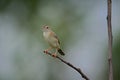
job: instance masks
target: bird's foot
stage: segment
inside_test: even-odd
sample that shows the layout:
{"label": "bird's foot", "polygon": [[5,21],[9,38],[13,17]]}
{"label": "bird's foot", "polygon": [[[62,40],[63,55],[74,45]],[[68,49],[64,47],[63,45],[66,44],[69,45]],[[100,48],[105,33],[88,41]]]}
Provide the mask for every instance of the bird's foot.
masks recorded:
{"label": "bird's foot", "polygon": [[57,56],[57,54],[55,53],[51,55],[56,58]]}
{"label": "bird's foot", "polygon": [[49,49],[44,50],[44,53],[48,54],[48,51],[51,50],[51,47],[47,48]]}
{"label": "bird's foot", "polygon": [[48,51],[49,50],[44,50],[44,54],[45,52],[47,55]]}

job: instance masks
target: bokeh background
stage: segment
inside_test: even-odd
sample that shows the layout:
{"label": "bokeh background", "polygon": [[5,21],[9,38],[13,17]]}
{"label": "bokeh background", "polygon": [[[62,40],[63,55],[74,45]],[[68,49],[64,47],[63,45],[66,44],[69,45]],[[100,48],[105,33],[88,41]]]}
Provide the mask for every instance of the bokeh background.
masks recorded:
{"label": "bokeh background", "polygon": [[[108,54],[108,42],[107,23],[106,19],[107,13],[107,0],[0,0],[0,80],[84,80],[76,71],[66,65],[62,63],[58,60],[44,54],[43,51],[48,47],[47,43],[43,39],[41,27],[45,24],[50,26],[56,33],[58,35],[61,42],[61,47],[67,55],[61,57],[66,60],[70,62],[77,67],[80,67],[85,74],[92,80],[108,80],[108,60],[107,62]],[[120,80],[120,23],[120,0],[113,0],[112,4],[112,25],[114,42],[113,43],[113,60],[114,76],[114,80]]]}

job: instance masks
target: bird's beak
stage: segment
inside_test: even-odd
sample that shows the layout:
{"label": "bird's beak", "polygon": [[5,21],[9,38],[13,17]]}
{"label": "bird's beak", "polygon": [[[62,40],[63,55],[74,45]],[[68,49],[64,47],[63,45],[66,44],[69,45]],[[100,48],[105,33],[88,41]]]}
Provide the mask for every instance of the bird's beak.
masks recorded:
{"label": "bird's beak", "polygon": [[47,26],[46,24],[42,26],[41,30],[44,31],[45,31],[46,28],[44,27]]}
{"label": "bird's beak", "polygon": [[41,30],[44,31],[44,26],[45,26],[47,25],[42,25]]}

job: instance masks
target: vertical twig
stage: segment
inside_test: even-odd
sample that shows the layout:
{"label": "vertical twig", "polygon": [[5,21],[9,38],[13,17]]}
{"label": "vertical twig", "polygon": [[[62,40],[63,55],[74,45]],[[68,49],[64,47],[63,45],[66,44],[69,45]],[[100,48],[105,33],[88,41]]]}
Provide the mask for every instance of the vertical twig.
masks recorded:
{"label": "vertical twig", "polygon": [[111,10],[112,6],[112,0],[107,0],[107,10],[108,8],[107,14],[107,18],[108,32],[108,47],[109,45],[108,50],[108,57],[109,71],[109,80],[113,80],[113,72],[112,59],[112,43],[113,39],[112,34],[112,28],[111,19],[111,15],[112,11],[111,13],[112,9]]}

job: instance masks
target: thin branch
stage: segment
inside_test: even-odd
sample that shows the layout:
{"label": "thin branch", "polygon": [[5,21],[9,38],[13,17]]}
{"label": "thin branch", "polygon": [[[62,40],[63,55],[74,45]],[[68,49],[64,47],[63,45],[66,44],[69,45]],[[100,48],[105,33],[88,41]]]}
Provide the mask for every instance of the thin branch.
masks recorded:
{"label": "thin branch", "polygon": [[111,12],[112,14],[111,10],[112,12],[111,6],[112,8],[112,0],[107,0],[107,8],[108,6],[107,18],[108,32],[108,47],[109,45],[108,51],[108,53],[109,51],[108,56],[109,70],[109,80],[113,80],[113,72],[112,59],[112,43],[113,39],[112,34],[112,30],[111,17]]}
{"label": "thin branch", "polygon": [[56,58],[70,67],[77,71],[82,77],[83,78],[86,80],[89,80],[89,78],[82,72],[80,68],[76,68],[75,66],[68,62],[64,60],[58,56],[54,57],[50,52],[45,52],[45,51],[43,52],[51,56],[52,57]]}

